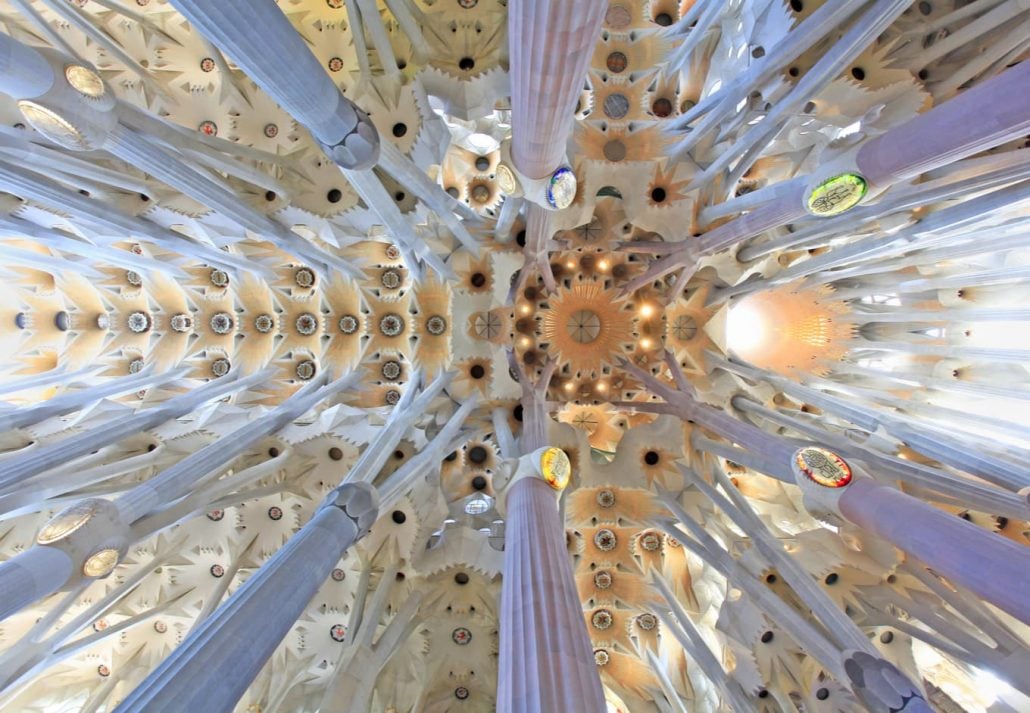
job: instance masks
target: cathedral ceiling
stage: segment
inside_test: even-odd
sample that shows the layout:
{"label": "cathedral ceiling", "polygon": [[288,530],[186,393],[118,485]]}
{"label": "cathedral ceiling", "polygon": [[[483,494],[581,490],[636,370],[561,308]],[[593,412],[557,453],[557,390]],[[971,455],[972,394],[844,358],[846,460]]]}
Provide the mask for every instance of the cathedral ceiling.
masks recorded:
{"label": "cathedral ceiling", "polygon": [[[342,171],[320,142],[166,0],[0,0],[0,29],[15,42],[42,50],[64,92],[49,104],[9,93],[0,95],[0,560],[32,549],[46,522],[75,503],[117,499],[188,457],[203,453],[190,488],[141,512],[113,562],[0,622],[0,712],[110,711],[299,530],[415,393],[440,377],[446,384],[398,439],[371,480],[381,487],[421,456],[434,462],[385,502],[369,535],[342,557],[236,708],[240,711],[495,711],[506,513],[498,504],[527,415],[525,393],[538,388],[550,441],[568,452],[575,476],[560,505],[572,568],[610,711],[716,711],[743,700],[759,711],[865,711],[853,688],[813,653],[808,632],[842,646],[763,548],[771,542],[940,710],[1015,710],[1030,703],[1022,623],[860,527],[821,516],[773,451],[817,443],[910,495],[1018,545],[1027,546],[1028,261],[1026,136],[1010,131],[994,142],[869,186],[852,168],[858,149],[979,86],[1025,58],[1030,17],[1023,2],[989,0],[916,2],[610,0],[567,135],[568,173],[550,177],[547,211],[514,170],[509,0],[278,0],[279,8],[341,94],[366,113],[382,150],[375,169]],[[808,629],[777,618],[741,577],[788,606]],[[248,424],[293,407],[283,426],[248,439]],[[786,219],[766,217],[787,195],[796,198]],[[697,627],[683,637],[670,598]],[[346,148],[359,158],[368,137],[354,133]],[[708,533],[710,541],[673,522],[681,515]],[[854,39],[879,14],[882,29]],[[466,404],[458,432],[445,424]]]}

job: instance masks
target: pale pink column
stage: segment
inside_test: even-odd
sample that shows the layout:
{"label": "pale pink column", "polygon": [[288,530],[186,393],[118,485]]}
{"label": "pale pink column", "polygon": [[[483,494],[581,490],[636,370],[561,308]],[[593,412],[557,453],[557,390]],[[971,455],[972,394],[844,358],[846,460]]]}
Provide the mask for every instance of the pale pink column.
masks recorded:
{"label": "pale pink column", "polygon": [[607,709],[566,547],[565,532],[559,518],[554,490],[543,480],[531,477],[516,481],[508,494],[501,613],[500,649],[497,711],[504,713],[604,713]]}
{"label": "pale pink column", "polygon": [[923,502],[891,487],[881,485],[869,478],[859,478],[843,489],[838,505],[840,513],[852,523],[884,539],[920,560],[939,574],[979,595],[986,601],[1030,625],[1030,549]]}
{"label": "pale pink column", "polygon": [[609,3],[605,0],[510,0],[508,6],[510,71],[512,90],[513,157],[516,168],[530,178],[538,179],[550,176],[564,161],[577,97],[583,88],[589,63],[600,36],[601,25]]}

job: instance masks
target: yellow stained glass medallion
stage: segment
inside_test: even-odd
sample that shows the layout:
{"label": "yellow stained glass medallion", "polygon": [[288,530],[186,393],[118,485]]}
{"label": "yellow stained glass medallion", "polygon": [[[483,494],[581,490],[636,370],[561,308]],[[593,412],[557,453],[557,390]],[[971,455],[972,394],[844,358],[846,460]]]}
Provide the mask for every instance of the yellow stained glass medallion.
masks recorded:
{"label": "yellow stained glass medallion", "polygon": [[807,207],[809,212],[817,216],[832,216],[840,214],[850,209],[859,203],[865,195],[868,189],[868,184],[862,176],[852,173],[846,173],[828,179],[819,184],[810,194],[807,201]]}
{"label": "yellow stained glass medallion", "polygon": [[48,108],[27,100],[19,101],[18,106],[26,120],[38,131],[46,137],[62,146],[76,150],[84,150],[89,148],[84,137],[78,129],[58,114]]}
{"label": "yellow stained glass medallion", "polygon": [[37,543],[41,545],[49,545],[62,539],[81,528],[96,514],[97,509],[95,503],[90,501],[86,501],[75,505],[58,514],[42,527],[36,538]]}
{"label": "yellow stained glass medallion", "polygon": [[83,95],[92,98],[98,98],[104,95],[105,91],[103,80],[94,72],[89,68],[79,65],[72,64],[65,67],[65,76],[70,85]]}
{"label": "yellow stained glass medallion", "polygon": [[118,551],[112,548],[106,548],[98,551],[91,555],[86,561],[83,566],[83,574],[89,577],[103,577],[110,573],[118,563],[119,557]]}
{"label": "yellow stained glass medallion", "polygon": [[498,164],[496,171],[496,177],[502,192],[506,194],[512,194],[516,192],[518,185],[512,171],[505,164]]}
{"label": "yellow stained glass medallion", "polygon": [[571,463],[566,453],[561,448],[553,447],[545,450],[541,457],[540,467],[544,480],[555,490],[563,490],[569,483],[571,476]]}

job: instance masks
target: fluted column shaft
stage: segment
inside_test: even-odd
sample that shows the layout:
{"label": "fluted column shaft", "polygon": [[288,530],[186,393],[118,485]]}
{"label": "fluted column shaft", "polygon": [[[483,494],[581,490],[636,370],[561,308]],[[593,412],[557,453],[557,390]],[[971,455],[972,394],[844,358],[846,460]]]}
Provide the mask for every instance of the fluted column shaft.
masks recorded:
{"label": "fluted column shaft", "polygon": [[[241,66],[253,80],[288,112],[307,126],[321,141],[322,137],[340,139],[351,129],[337,126],[336,110],[341,98],[339,91],[274,0],[222,0],[212,3],[201,0],[174,0],[171,4],[203,34]],[[247,31],[259,27],[261,32]]]}
{"label": "fluted column shaft", "polygon": [[559,520],[554,490],[539,478],[527,478],[514,483],[507,497],[507,515],[501,613],[499,676],[497,710],[504,713],[604,713],[606,705],[566,547],[565,532]]}
{"label": "fluted column shaft", "polygon": [[[74,105],[68,110],[75,111],[90,129],[91,140],[76,148],[95,150],[100,147],[209,207],[244,228],[263,235],[280,248],[315,264],[327,262],[354,276],[359,274],[344,262],[321,252],[292,232],[247,204],[218,180],[188,164],[182,157],[159,146],[148,136],[126,126],[117,124],[120,103],[112,98],[103,103],[94,103],[86,107]],[[12,73],[32,71],[31,64],[43,62],[41,73],[44,69],[52,79],[48,84],[40,77],[37,84],[49,86],[53,84],[53,68],[39,52],[6,36],[0,36],[0,62],[4,53],[19,60],[20,67],[11,67]],[[18,90],[33,92],[40,87],[24,85],[17,80],[17,74],[10,76],[0,74],[0,89],[17,100],[24,97]],[[59,113],[63,104],[59,89],[56,97],[50,97]]]}
{"label": "fluted column shaft", "polygon": [[512,98],[513,159],[517,169],[530,178],[539,179],[549,176],[563,162],[577,98],[582,89],[586,74],[608,5],[607,0],[511,0],[508,6],[509,45]]}
{"label": "fluted column shaft", "polygon": [[309,387],[300,389],[288,399],[251,422],[187,456],[179,462],[130,490],[115,501],[126,523],[132,523],[164,503],[171,502],[189,492],[197,481],[205,478],[244,452],[259,439],[276,432],[318,404],[352,386],[357,382],[357,375],[353,374],[323,388],[318,385],[322,380],[318,380]]}
{"label": "fluted column shaft", "polygon": [[[679,404],[681,417],[693,421],[712,432],[750,451],[771,459],[779,459],[793,451],[793,446],[783,438],[767,432],[753,424],[747,423],[726,412],[705,404],[687,402]],[[774,477],[784,478],[785,474],[778,472],[768,474]]]}
{"label": "fluted column shaft", "polygon": [[[788,463],[795,447],[782,437],[769,433],[754,425],[741,420],[726,412],[698,401],[691,395],[675,389],[660,381],[652,374],[629,362],[624,362],[623,367],[642,382],[652,393],[665,399],[672,408],[671,412],[685,421],[696,424],[755,454],[760,454],[763,461]],[[768,469],[767,475],[789,482],[793,479],[787,470],[777,467]]]}
{"label": "fluted column shaft", "polygon": [[[352,543],[367,531],[367,522],[359,521],[341,507],[331,504],[323,508],[266,563],[224,604],[202,624],[117,707],[117,713],[203,711],[207,713],[229,713],[293,625],[339,559]],[[367,485],[343,487],[371,490]]]}
{"label": "fluted column shaft", "polygon": [[139,433],[191,412],[206,402],[245,390],[261,382],[267,376],[263,371],[243,378],[223,378],[213,380],[193,390],[172,398],[158,405],[123,416],[113,418],[101,424],[58,440],[49,441],[41,445],[29,447],[5,460],[0,475],[0,487],[9,487],[26,479],[134,434]]}
{"label": "fluted column shaft", "polygon": [[557,286],[548,258],[548,247],[555,232],[553,212],[532,203],[527,203],[525,212],[526,224],[526,244],[524,250],[526,257],[525,271],[535,270],[543,277],[546,289],[552,292],[556,290]]}
{"label": "fluted column shaft", "polygon": [[328,263],[353,277],[359,274],[356,268],[351,268],[348,263],[323,251],[246,203],[234,192],[205,172],[199,171],[178,156],[159,146],[149,137],[124,126],[117,126],[108,136],[104,148],[112,154],[212,209],[245,229],[258,233],[284,251],[292,253],[313,264]]}
{"label": "fluted column shaft", "polygon": [[0,622],[41,598],[53,593],[72,575],[72,560],[64,551],[50,547],[34,547],[6,561],[0,571]]}
{"label": "fluted column shaft", "polygon": [[[187,374],[188,369],[176,369],[170,372],[160,373],[150,370],[133,375],[111,378],[103,382],[82,388],[70,390],[41,403],[16,409],[0,417],[0,431],[24,428],[50,418],[59,417],[81,409],[88,405],[111,397],[138,391],[142,389],[162,385]],[[66,384],[73,383],[74,379],[69,375],[65,379]]]}
{"label": "fluted column shaft", "polygon": [[26,169],[25,165],[15,162],[0,160],[0,186],[6,191],[67,214],[72,218],[85,224],[98,226],[117,235],[122,234],[147,239],[180,254],[185,255],[232,272],[253,269],[254,263],[248,259],[219,250],[207,244],[197,242],[185,235],[159,225],[144,218],[119,211],[114,207],[83,196],[76,191]]}
{"label": "fluted column shaft", "polygon": [[840,513],[850,522],[890,542],[900,549],[916,557],[936,572],[961,585],[1025,623],[1030,622],[1030,549],[956,517],[893,488],[879,484],[869,478],[860,478],[844,488],[838,506]]}
{"label": "fluted column shaft", "polygon": [[[967,439],[933,424],[916,421],[902,413],[893,413],[880,407],[866,404],[852,394],[827,391],[790,380],[743,365],[723,362],[724,368],[753,379],[764,379],[788,395],[848,421],[871,433],[881,427],[890,435],[944,463],[977,476],[1000,487],[1016,491],[1030,483],[1030,470],[1016,462],[1012,463],[985,449],[972,449]],[[747,399],[733,398],[733,405],[748,409]],[[832,383],[820,384],[818,379],[810,378],[817,386],[834,388]]]}
{"label": "fluted column shaft", "polygon": [[[56,366],[51,369],[20,378],[7,381],[0,385],[0,396],[12,394],[31,389],[42,388],[56,384],[73,384],[80,380],[82,376],[90,375],[99,370],[95,365],[90,365],[71,372],[66,372],[64,366]],[[50,399],[47,403],[51,402],[55,399]]]}

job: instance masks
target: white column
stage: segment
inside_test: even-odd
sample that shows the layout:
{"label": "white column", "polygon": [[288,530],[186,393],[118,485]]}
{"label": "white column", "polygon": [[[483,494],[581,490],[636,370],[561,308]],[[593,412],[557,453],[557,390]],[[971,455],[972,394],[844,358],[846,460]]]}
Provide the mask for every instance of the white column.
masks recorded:
{"label": "white column", "polygon": [[72,560],[66,553],[59,549],[47,547],[34,547],[4,562],[0,570],[0,622],[41,598],[53,593],[72,575]]}
{"label": "white column", "polygon": [[53,85],[55,77],[48,62],[39,52],[13,39],[5,34],[0,34],[0,92],[21,98],[34,98],[46,93]]}
{"label": "white column", "polygon": [[192,711],[208,713],[229,713],[294,624],[339,559],[352,544],[366,534],[377,517],[378,505],[374,489],[366,484],[349,484],[337,489],[313,518],[266,563],[224,604],[207,619],[117,707],[116,712],[177,713]]}
{"label": "white column", "polygon": [[172,0],[171,4],[199,31],[230,57],[272,98],[300,123],[306,126],[337,163],[345,168],[359,170],[371,168],[378,160],[379,138],[375,128],[361,109],[345,98],[274,0]]}

